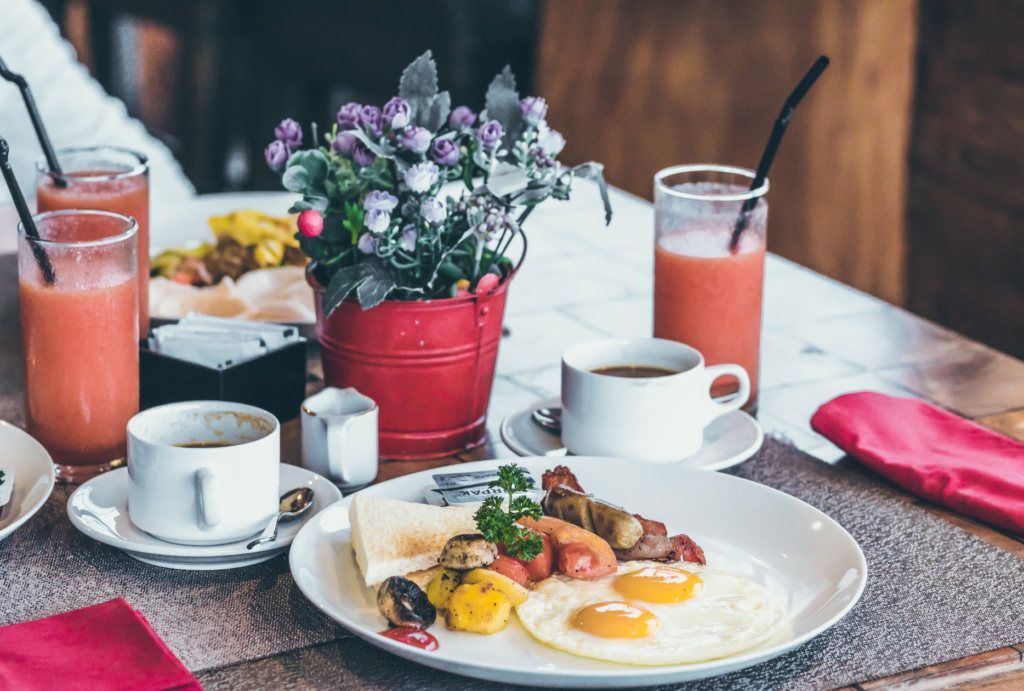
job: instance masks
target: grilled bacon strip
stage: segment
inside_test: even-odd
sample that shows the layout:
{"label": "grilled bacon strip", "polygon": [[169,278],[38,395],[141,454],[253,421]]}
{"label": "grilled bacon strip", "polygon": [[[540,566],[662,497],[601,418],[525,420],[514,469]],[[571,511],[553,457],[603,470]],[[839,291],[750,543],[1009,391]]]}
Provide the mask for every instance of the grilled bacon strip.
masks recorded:
{"label": "grilled bacon strip", "polygon": [[[643,529],[643,534],[634,546],[628,549],[615,549],[616,558],[623,561],[638,560],[649,560],[670,563],[682,561],[706,565],[706,560],[702,549],[690,538],[684,534],[669,537],[664,523],[647,519],[637,514],[633,514]],[[548,500],[554,497],[575,492],[586,494],[573,473],[567,467],[559,465],[552,470],[545,471],[542,476],[542,488],[548,493],[543,504],[547,513]]]}
{"label": "grilled bacon strip", "polygon": [[560,465],[551,470],[545,471],[542,476],[542,490],[548,491],[559,485],[564,485],[573,490],[582,494],[585,494],[571,470],[564,466]]}

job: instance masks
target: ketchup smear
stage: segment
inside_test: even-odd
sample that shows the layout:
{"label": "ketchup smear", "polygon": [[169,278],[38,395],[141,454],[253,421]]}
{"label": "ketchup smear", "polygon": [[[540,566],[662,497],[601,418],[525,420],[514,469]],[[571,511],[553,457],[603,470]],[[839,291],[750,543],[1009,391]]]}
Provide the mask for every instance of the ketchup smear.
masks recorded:
{"label": "ketchup smear", "polygon": [[433,651],[438,649],[439,645],[437,639],[431,634],[416,627],[398,627],[389,629],[381,633],[381,635],[390,639],[428,651]]}

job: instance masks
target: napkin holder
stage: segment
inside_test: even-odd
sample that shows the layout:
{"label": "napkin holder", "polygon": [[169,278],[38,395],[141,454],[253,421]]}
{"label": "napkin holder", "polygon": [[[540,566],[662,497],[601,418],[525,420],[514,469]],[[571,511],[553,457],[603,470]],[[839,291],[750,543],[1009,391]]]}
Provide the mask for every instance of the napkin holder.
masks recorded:
{"label": "napkin holder", "polygon": [[301,404],[305,397],[306,377],[306,338],[300,338],[294,342],[260,356],[219,368],[196,364],[151,351],[147,340],[140,341],[140,410],[170,403],[198,400],[219,400],[256,406],[270,412],[282,422],[298,417]]}

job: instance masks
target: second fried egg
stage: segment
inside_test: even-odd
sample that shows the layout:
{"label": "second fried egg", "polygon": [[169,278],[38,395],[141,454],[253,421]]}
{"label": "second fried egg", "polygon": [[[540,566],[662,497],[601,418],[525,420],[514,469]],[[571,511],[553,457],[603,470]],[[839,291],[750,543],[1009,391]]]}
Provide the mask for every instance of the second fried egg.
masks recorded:
{"label": "second fried egg", "polygon": [[528,601],[516,608],[519,618],[530,633],[544,643],[577,655],[616,662],[641,665],[666,665],[699,662],[733,655],[760,644],[781,628],[787,615],[784,603],[766,588],[739,576],[696,564],[665,565],[653,562],[635,561],[619,563],[617,573],[592,581],[580,581],[558,574],[536,584]]}

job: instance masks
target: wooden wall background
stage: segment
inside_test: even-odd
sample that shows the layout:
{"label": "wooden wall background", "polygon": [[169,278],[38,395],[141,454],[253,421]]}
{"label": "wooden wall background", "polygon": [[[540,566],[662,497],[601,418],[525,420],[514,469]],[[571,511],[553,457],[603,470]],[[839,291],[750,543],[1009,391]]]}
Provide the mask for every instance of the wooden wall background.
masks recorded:
{"label": "wooden wall background", "polygon": [[1019,357],[1024,357],[1024,49],[1024,2],[1007,0],[947,0],[922,2],[919,80],[910,162],[911,178],[908,221],[908,305],[913,311]]}
{"label": "wooden wall background", "polygon": [[917,24],[917,0],[546,0],[541,13],[536,88],[550,103],[549,122],[569,140],[563,158],[568,161],[601,160],[611,183],[650,199],[655,171],[674,164],[712,162],[755,167],[784,99],[820,53],[828,55],[833,63],[798,109],[770,175],[769,249],[898,305],[904,301],[907,158],[914,76]]}

